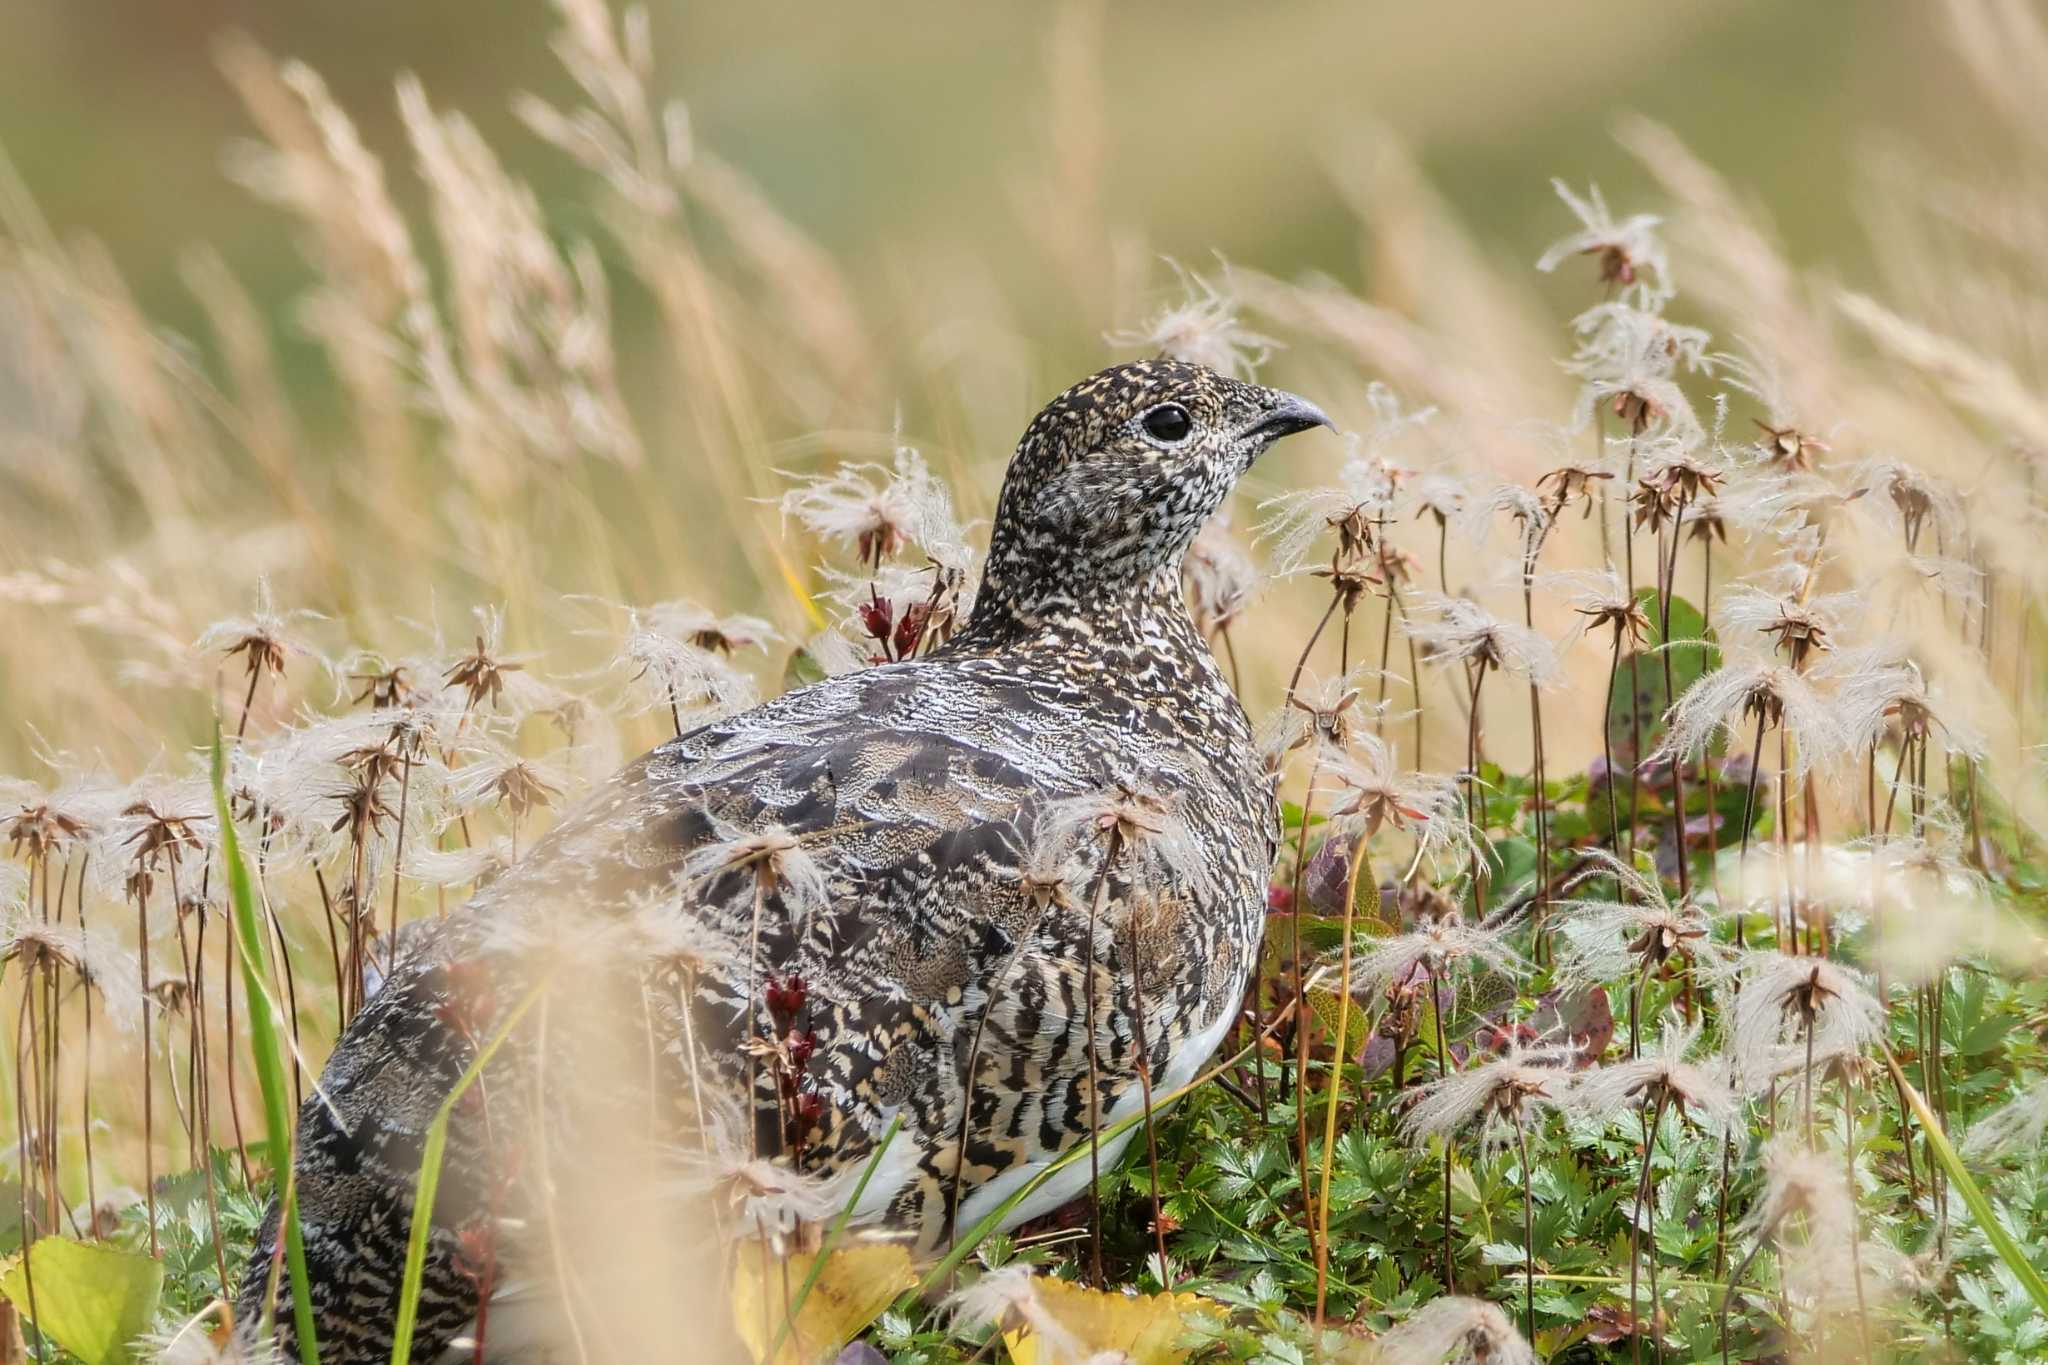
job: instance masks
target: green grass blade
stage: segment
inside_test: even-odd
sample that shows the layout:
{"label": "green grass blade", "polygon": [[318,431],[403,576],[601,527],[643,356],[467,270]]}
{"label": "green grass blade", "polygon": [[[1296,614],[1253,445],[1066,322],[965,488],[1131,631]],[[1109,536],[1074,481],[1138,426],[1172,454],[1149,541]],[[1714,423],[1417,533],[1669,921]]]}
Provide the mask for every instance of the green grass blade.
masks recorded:
{"label": "green grass blade", "polygon": [[409,1365],[424,1275],[425,1254],[431,1231],[431,1219],[447,1142],[448,1127],[454,1108],[510,1035],[551,984],[552,976],[544,978],[527,993],[464,1071],[440,1107],[426,1134],[414,1202],[401,1290],[394,1326],[391,1365]]}
{"label": "green grass blade", "polygon": [[2048,1315],[2048,1284],[1997,1219],[1989,1200],[1977,1185],[1922,1096],[1909,1081],[1888,1047],[1884,1055],[1893,1077],[1929,1141],[1929,1146],[2000,1258],[2022,1284],[2040,1311]]}
{"label": "green grass blade", "polygon": [[260,1085],[274,1169],[286,1174],[281,1190],[281,1223],[293,1300],[293,1321],[303,1365],[317,1365],[320,1359],[296,1197],[289,1175],[293,1168],[295,1130],[288,1098],[288,1081],[276,1023],[277,1005],[257,964],[269,960],[257,922],[252,884],[242,856],[226,790],[224,753],[217,717],[211,755],[211,784],[246,996],[252,1005],[247,1012],[252,1054]]}
{"label": "green grass blade", "polygon": [[869,1184],[881,1160],[901,1128],[902,1118],[900,1113],[892,1118],[876,1149],[867,1162],[852,1192],[825,1235],[805,1277],[784,1315],[782,1323],[765,1357],[770,1362],[777,1360],[792,1325],[798,1318],[805,1302],[820,1276],[826,1262]]}

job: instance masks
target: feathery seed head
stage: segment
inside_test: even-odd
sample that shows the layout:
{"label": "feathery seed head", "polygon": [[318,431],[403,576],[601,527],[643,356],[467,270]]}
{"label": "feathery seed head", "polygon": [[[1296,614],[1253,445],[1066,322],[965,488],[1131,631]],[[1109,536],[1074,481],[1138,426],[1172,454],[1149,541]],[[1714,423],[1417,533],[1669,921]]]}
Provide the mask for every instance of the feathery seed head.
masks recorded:
{"label": "feathery seed head", "polygon": [[1355,960],[1352,972],[1361,992],[1369,998],[1393,986],[1410,984],[1419,972],[1440,980],[1455,980],[1484,970],[1512,976],[1526,965],[1508,945],[1502,931],[1465,923],[1460,913],[1454,910],[1409,932],[1378,940],[1372,951]]}
{"label": "feathery seed head", "polygon": [[1580,224],[1579,229],[1548,246],[1536,263],[1536,269],[1547,274],[1571,256],[1595,256],[1601,284],[1640,297],[1648,306],[1671,296],[1672,289],[1666,252],[1656,230],[1662,221],[1654,215],[1638,214],[1616,221],[1597,186],[1589,184],[1587,196],[1576,195],[1562,180],[1553,179],[1553,188]]}
{"label": "feathery seed head", "polygon": [[1614,471],[1595,464],[1569,463],[1552,469],[1536,479],[1535,489],[1542,496],[1551,520],[1562,514],[1574,500],[1580,502],[1586,516],[1594,509],[1594,484],[1616,478]]}
{"label": "feathery seed head", "polygon": [[2003,1105],[1978,1119],[1970,1128],[1962,1144],[1963,1153],[1974,1158],[2030,1156],[2038,1151],[2048,1131],[2048,1077],[2037,1080]]}
{"label": "feathery seed head", "polygon": [[196,648],[205,651],[219,650],[226,658],[241,657],[246,672],[252,676],[263,673],[281,677],[289,656],[312,654],[312,648],[296,633],[299,623],[324,619],[316,613],[302,610],[280,613],[273,608],[267,579],[258,578],[254,608],[248,616],[226,618],[209,626],[196,641]]}
{"label": "feathery seed head", "polygon": [[[1147,350],[1157,356],[1201,366],[1234,379],[1250,379],[1281,344],[1243,326],[1238,316],[1238,304],[1234,295],[1168,257],[1166,262],[1178,279],[1182,295],[1180,302],[1166,306],[1135,330],[1109,333],[1105,339],[1114,347]],[[1229,269],[1225,266],[1224,283],[1229,284]]]}
{"label": "feathery seed head", "polygon": [[1689,1059],[1702,1031],[1698,1020],[1689,1025],[1674,1017],[1665,1018],[1655,1040],[1637,1058],[1579,1072],[1568,1098],[1569,1108],[1606,1123],[1636,1109],[1654,1109],[1660,1102],[1684,1119],[1715,1135],[1726,1132],[1739,1116],[1738,1099],[1726,1080],[1727,1064],[1719,1058],[1700,1064]]}
{"label": "feathery seed head", "polygon": [[1134,883],[1143,884],[1163,879],[1198,886],[1208,881],[1207,861],[1176,796],[1142,786],[1121,782],[1110,788],[1050,802],[1040,812],[1034,837],[1048,849],[1065,849],[1076,855],[1097,844],[1113,844],[1120,866]]}
{"label": "feathery seed head", "polygon": [[1499,1054],[1451,1072],[1420,1088],[1400,1123],[1402,1135],[1414,1143],[1433,1135],[1448,1140],[1474,1122],[1479,1126],[1482,1152],[1489,1156],[1544,1110],[1558,1108],[1571,1085],[1573,1055],[1569,1050],[1545,1047],[1529,1048],[1511,1039]]}
{"label": "feathery seed head", "polygon": [[1221,513],[1198,533],[1184,562],[1182,582],[1190,613],[1205,638],[1231,626],[1253,601],[1261,576],[1246,552],[1231,533],[1226,516]]}
{"label": "feathery seed head", "polygon": [[1569,570],[1547,576],[1543,582],[1566,587],[1574,612],[1585,619],[1578,627],[1579,633],[1596,628],[1611,630],[1616,641],[1639,645],[1647,638],[1651,624],[1642,599],[1629,591],[1621,576],[1611,568],[1599,571]]}
{"label": "feathery seed head", "polygon": [[1752,419],[1761,433],[1753,447],[1769,467],[1780,472],[1809,472],[1813,469],[1816,455],[1831,449],[1826,442],[1792,425],[1774,426],[1761,419]]}
{"label": "feathery seed head", "polygon": [[1426,662],[1459,663],[1476,670],[1502,670],[1521,674],[1542,687],[1556,680],[1560,668],[1556,648],[1539,633],[1497,617],[1469,599],[1424,593],[1418,594],[1402,626],[1419,647]]}
{"label": "feathery seed head", "polygon": [[1744,724],[1784,725],[1800,737],[1793,776],[1803,775],[1811,766],[1840,750],[1838,719],[1803,674],[1782,665],[1754,662],[1731,663],[1704,675],[1683,692],[1667,714],[1668,738],[1653,759],[1698,756],[1716,733],[1726,733],[1733,742],[1747,744],[1752,736],[1737,733]]}
{"label": "feathery seed head", "polygon": [[748,832],[709,811],[705,812],[716,837],[692,850],[683,861],[682,876],[701,888],[728,874],[749,873],[761,895],[779,894],[794,920],[800,922],[829,901],[829,878],[821,861],[805,847],[804,838],[774,823]]}
{"label": "feathery seed head", "polygon": [[1030,1264],[1015,1262],[990,1270],[946,1299],[944,1304],[959,1327],[972,1329],[1021,1327],[1028,1330],[1038,1356],[1049,1365],[1097,1365],[1097,1355],[1045,1304],[1037,1286],[1036,1272]]}
{"label": "feathery seed head", "polygon": [[1785,1292],[1805,1325],[1829,1316],[1864,1312],[1870,1301],[1895,1285],[1906,1260],[1882,1238],[1861,1239],[1855,1194],[1838,1156],[1808,1149],[1803,1143],[1782,1138],[1764,1151],[1765,1191],[1741,1225],[1738,1235],[1770,1240],[1777,1250]]}
{"label": "feathery seed head", "polygon": [[1885,1014],[1858,973],[1827,959],[1787,955],[1774,951],[1752,951],[1741,962],[1741,987],[1732,1004],[1729,1047],[1739,1083],[1748,1086],[1760,1084],[1776,1072],[1783,1048],[1804,1047],[1809,1035],[1816,1054],[1865,1049],[1881,1037]]}
{"label": "feathery seed head", "polygon": [[1639,978],[1662,969],[1673,958],[1698,965],[1709,977],[1718,977],[1730,962],[1733,951],[1713,937],[1711,916],[1690,898],[1674,904],[1667,898],[1660,879],[1646,875],[1605,850],[1587,850],[1588,867],[1575,876],[1568,891],[1600,878],[1614,877],[1625,893],[1620,900],[1580,898],[1560,900],[1553,907],[1563,918],[1559,963],[1563,978],[1579,985],[1602,985],[1626,978]]}
{"label": "feathery seed head", "polygon": [[1376,1341],[1370,1359],[1376,1365],[1537,1365],[1539,1357],[1498,1305],[1481,1299],[1462,1297],[1437,1297]]}
{"label": "feathery seed head", "polygon": [[1581,342],[1567,368],[1583,379],[1572,426],[1581,430],[1605,406],[1633,436],[1668,435],[1688,444],[1704,441],[1706,434],[1675,376],[1680,370],[1709,371],[1719,358],[1708,354],[1709,335],[1702,330],[1673,324],[1659,314],[1620,301],[1595,305],[1573,321]]}
{"label": "feathery seed head", "polygon": [[465,693],[465,709],[473,710],[486,701],[495,707],[501,699],[507,675],[522,670],[523,664],[496,655],[495,646],[488,643],[485,634],[476,635],[474,651],[454,662],[444,673],[444,683]]}
{"label": "feathery seed head", "polygon": [[803,478],[779,500],[783,517],[794,518],[814,535],[849,547],[870,574],[909,545],[917,545],[938,562],[963,570],[971,563],[964,532],[955,517],[951,495],[945,484],[932,475],[921,452],[899,445],[890,468],[870,463],[844,463],[832,474]]}

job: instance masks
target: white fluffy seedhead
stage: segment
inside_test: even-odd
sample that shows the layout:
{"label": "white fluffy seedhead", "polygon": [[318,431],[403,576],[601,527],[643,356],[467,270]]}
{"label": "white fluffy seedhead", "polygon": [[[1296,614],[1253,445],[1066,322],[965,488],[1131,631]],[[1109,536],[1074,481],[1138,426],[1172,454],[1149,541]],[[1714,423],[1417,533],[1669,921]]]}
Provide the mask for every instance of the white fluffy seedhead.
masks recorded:
{"label": "white fluffy seedhead", "polygon": [[1376,1365],[1537,1365],[1538,1356],[1500,1307],[1484,1300],[1465,1297],[1441,1297],[1429,1303],[1375,1342],[1369,1359]]}
{"label": "white fluffy seedhead", "polygon": [[1747,954],[1740,965],[1740,989],[1732,1001],[1729,1047],[1737,1084],[1755,1090],[1780,1071],[1788,1048],[1804,1051],[1810,1033],[1815,1055],[1861,1052],[1882,1038],[1885,1014],[1860,973],[1824,958],[1758,951]]}
{"label": "white fluffy seedhead", "polygon": [[1573,1082],[1573,1053],[1567,1049],[1510,1045],[1504,1053],[1465,1066],[1421,1087],[1400,1122],[1401,1133],[1413,1143],[1434,1136],[1448,1141],[1476,1123],[1482,1153],[1488,1155],[1509,1143],[1544,1111],[1560,1109]]}
{"label": "white fluffy seedhead", "polygon": [[1191,616],[1206,637],[1235,623],[1254,601],[1265,579],[1230,527],[1227,512],[1219,513],[1198,533],[1183,564],[1182,581]]}
{"label": "white fluffy seedhead", "polygon": [[1652,214],[1636,214],[1616,220],[1597,185],[1589,185],[1584,196],[1577,194],[1561,179],[1552,179],[1553,189],[1578,222],[1579,228],[1551,243],[1536,261],[1536,269],[1547,274],[1572,257],[1585,256],[1596,258],[1603,283],[1621,288],[1627,296],[1648,306],[1654,306],[1674,294],[1667,254],[1657,229],[1663,220]]}
{"label": "white fluffy seedhead", "polygon": [[874,567],[913,544],[938,563],[965,572],[974,560],[947,486],[933,475],[919,451],[899,446],[889,467],[867,462],[842,464],[833,474],[802,477],[778,502],[785,519],[794,518],[815,535],[850,549],[864,563]]}
{"label": "white fluffy seedhead", "polygon": [[799,924],[830,901],[830,882],[824,863],[805,844],[804,837],[773,823],[748,831],[706,810],[715,837],[693,848],[682,863],[681,877],[701,895],[708,884],[727,874],[742,873],[751,875],[765,891],[778,895],[792,922]]}
{"label": "white fluffy seedhead", "polygon": [[2048,1135],[2048,1079],[2036,1081],[2006,1103],[1976,1121],[1969,1130],[1961,1146],[1966,1156],[1981,1159],[2035,1155]]}
{"label": "white fluffy seedhead", "polygon": [[1165,259],[1179,282],[1181,297],[1153,314],[1139,328],[1109,333],[1105,338],[1112,346],[1134,349],[1199,365],[1233,378],[1250,379],[1281,344],[1242,325],[1226,263],[1222,287],[1170,258]]}
{"label": "white fluffy seedhead", "polygon": [[1577,897],[1554,902],[1562,933],[1558,959],[1561,979],[1580,986],[1611,984],[1653,970],[1674,956],[1693,961],[1709,979],[1719,976],[1732,957],[1732,949],[1714,936],[1715,916],[1690,899],[1673,904],[1666,894],[1661,879],[1646,875],[1606,851],[1594,849],[1585,856],[1595,866],[1574,879],[1573,889],[1584,888],[1610,876],[1619,883],[1620,899]]}
{"label": "white fluffy seedhead", "polygon": [[1862,1312],[1896,1282],[1905,1259],[1882,1238],[1861,1238],[1855,1195],[1838,1155],[1809,1149],[1799,1141],[1782,1139],[1765,1150],[1765,1191],[1737,1230],[1738,1237],[1767,1239],[1779,1255],[1781,1282],[1802,1326],[1809,1327],[1828,1317]]}
{"label": "white fluffy seedhead", "polygon": [[1406,933],[1379,940],[1372,951],[1353,961],[1353,978],[1360,993],[1368,997],[1397,984],[1411,984],[1425,974],[1438,980],[1456,982],[1483,970],[1513,976],[1526,965],[1508,945],[1504,931],[1467,924],[1455,913]]}
{"label": "white fluffy seedhead", "polygon": [[1037,817],[1033,840],[1053,849],[1079,855],[1083,861],[1099,866],[1098,848],[1105,848],[1112,837],[1120,850],[1118,870],[1137,884],[1160,883],[1159,889],[1206,886],[1209,875],[1207,861],[1178,798],[1143,784],[1130,783],[1049,802]]}
{"label": "white fluffy seedhead", "polygon": [[1662,1099],[1667,1109],[1711,1134],[1725,1134],[1740,1115],[1740,1101],[1728,1081],[1728,1063],[1721,1056],[1699,1061],[1691,1058],[1702,1029],[1697,1021],[1688,1026],[1674,1017],[1665,1018],[1655,1041],[1636,1058],[1580,1072],[1566,1099],[1568,1109],[1604,1124],[1639,1110],[1653,1109]]}
{"label": "white fluffy seedhead", "polygon": [[1764,661],[1728,664],[1702,676],[1683,692],[1667,714],[1668,739],[1653,758],[1697,757],[1717,734],[1725,734],[1732,744],[1746,747],[1752,742],[1759,717],[1765,721],[1766,736],[1782,723],[1800,741],[1792,748],[1793,778],[1843,752],[1837,715],[1803,675],[1788,667]]}
{"label": "white fluffy seedhead", "polygon": [[1414,640],[1426,662],[1483,665],[1517,674],[1543,687],[1556,681],[1561,668],[1556,646],[1540,633],[1498,617],[1471,600],[1434,593],[1419,593],[1402,623],[1406,633]]}

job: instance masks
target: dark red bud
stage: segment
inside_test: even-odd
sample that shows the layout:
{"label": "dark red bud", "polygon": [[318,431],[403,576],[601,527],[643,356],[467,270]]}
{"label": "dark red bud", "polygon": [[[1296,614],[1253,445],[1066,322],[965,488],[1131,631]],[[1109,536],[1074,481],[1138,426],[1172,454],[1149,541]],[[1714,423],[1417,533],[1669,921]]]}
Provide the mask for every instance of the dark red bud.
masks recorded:
{"label": "dark red bud", "polygon": [[887,643],[891,637],[893,622],[893,609],[888,602],[878,599],[872,599],[859,605],[858,613],[863,629],[873,638]]}
{"label": "dark red bud", "polygon": [[808,990],[805,981],[793,974],[779,981],[771,978],[766,990],[766,998],[772,1015],[785,1026],[792,1022],[802,1012],[807,999]]}

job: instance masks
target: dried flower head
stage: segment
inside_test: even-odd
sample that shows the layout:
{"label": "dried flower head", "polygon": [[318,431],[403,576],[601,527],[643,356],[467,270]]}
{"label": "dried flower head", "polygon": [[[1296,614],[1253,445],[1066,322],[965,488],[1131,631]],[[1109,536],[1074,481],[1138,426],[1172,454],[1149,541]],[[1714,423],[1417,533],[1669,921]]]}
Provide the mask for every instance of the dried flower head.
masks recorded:
{"label": "dried flower head", "polygon": [[1614,471],[1597,464],[1568,463],[1549,470],[1536,480],[1535,489],[1542,498],[1552,520],[1558,517],[1575,501],[1581,504],[1584,515],[1590,515],[1595,505],[1595,484],[1616,478]]}
{"label": "dried flower head", "polygon": [[1950,489],[1914,466],[1900,461],[1875,459],[1860,464],[1851,476],[1852,485],[1865,492],[1882,493],[1894,512],[1906,547],[1916,549],[1924,529],[1932,522],[1938,540],[1953,547],[1963,528],[1962,504]]}
{"label": "dried flower head", "polygon": [[211,624],[200,636],[194,646],[203,651],[220,651],[226,658],[240,658],[247,674],[253,679],[262,673],[281,678],[289,657],[313,654],[312,648],[297,632],[302,623],[325,619],[318,614],[303,610],[279,612],[273,608],[268,579],[258,578],[254,605],[249,615],[227,618]]}
{"label": "dried flower head", "polygon": [[958,1327],[968,1329],[997,1328],[1005,1330],[1023,1329],[1029,1333],[1036,1356],[1048,1365],[1096,1365],[1097,1353],[1061,1321],[1043,1300],[1033,1266],[1015,1262],[990,1270],[946,1299],[944,1304]]}
{"label": "dried flower head", "polygon": [[1838,1156],[1810,1149],[1795,1140],[1781,1139],[1764,1151],[1765,1191],[1738,1229],[1737,1236],[1768,1241],[1777,1249],[1783,1288],[1805,1326],[1829,1315],[1860,1312],[1895,1280],[1904,1258],[1881,1238],[1862,1239],[1854,1192]]}
{"label": "dried flower head", "polygon": [[728,661],[729,646],[699,643],[710,631],[719,630],[718,640],[733,642],[736,637],[722,634],[724,622],[705,626],[700,618],[677,618],[656,606],[645,614],[629,612],[627,633],[616,663],[643,687],[641,710],[667,709],[679,735],[695,724],[743,711],[759,700],[753,679]]}
{"label": "dried flower head", "polygon": [[1728,626],[1755,631],[1769,637],[1796,670],[1804,671],[1816,654],[1832,649],[1831,637],[1839,631],[1838,613],[1850,605],[1844,596],[1818,597],[1797,593],[1777,593],[1743,584],[1730,588],[1719,606],[1719,615]]}
{"label": "dried flower head", "polygon": [[283,1358],[273,1342],[259,1342],[259,1323],[236,1324],[231,1307],[218,1301],[166,1333],[144,1338],[154,1365],[282,1365]]}
{"label": "dried flower head", "polygon": [[1555,647],[1539,633],[1497,617],[1469,599],[1424,593],[1418,594],[1403,622],[1406,632],[1414,639],[1426,661],[1437,663],[1460,663],[1473,670],[1502,670],[1521,674],[1541,686],[1556,681],[1560,665]]}
{"label": "dried flower head", "polygon": [[79,802],[37,792],[23,793],[13,813],[5,818],[4,827],[11,854],[32,863],[44,863],[90,835],[94,828],[93,818]]}
{"label": "dried flower head", "polygon": [[945,484],[932,475],[922,455],[913,448],[899,446],[889,468],[870,463],[843,464],[832,474],[801,479],[778,503],[785,518],[794,517],[816,536],[848,545],[871,573],[909,544],[916,544],[939,563],[964,570],[972,563],[963,532],[955,517],[951,495]]}
{"label": "dried flower head", "polygon": [[747,874],[761,895],[779,894],[793,921],[799,923],[830,900],[830,879],[821,861],[805,847],[805,837],[774,823],[749,832],[707,810],[706,814],[716,837],[692,849],[683,862],[681,876],[703,891],[709,883],[730,874]]}
{"label": "dried flower head", "polygon": [[1664,1020],[1653,1043],[1643,1049],[1639,1057],[1580,1072],[1568,1098],[1570,1108],[1605,1124],[1633,1111],[1663,1106],[1712,1135],[1724,1134],[1739,1116],[1739,1100],[1727,1081],[1727,1064],[1720,1058],[1704,1063],[1689,1060],[1702,1031],[1698,1020],[1688,1025],[1673,1016]]}
{"label": "dried flower head", "polygon": [[1462,518],[1469,494],[1465,482],[1454,475],[1430,472],[1414,482],[1408,493],[1408,500],[1413,503],[1416,517],[1428,516],[1433,519],[1442,531],[1453,521]]}
{"label": "dried flower head", "polygon": [[2040,1149],[2044,1136],[2048,1136],[2048,1079],[2038,1079],[2004,1104],[1977,1119],[1970,1128],[1962,1144],[1964,1154],[1979,1159],[2034,1155]]}
{"label": "dried flower head", "polygon": [[1225,289],[1169,258],[1165,259],[1180,285],[1180,301],[1162,308],[1137,329],[1110,333],[1104,338],[1111,346],[1139,349],[1158,355],[1201,365],[1234,378],[1250,379],[1280,343],[1245,327],[1239,319],[1237,299],[1227,291],[1229,269],[1224,270]]}
{"label": "dried flower head", "polygon": [[1570,898],[1554,903],[1553,909],[1561,916],[1562,941],[1558,961],[1562,978],[1580,985],[1599,985],[1653,975],[1674,961],[1698,965],[1709,978],[1717,978],[1732,960],[1733,950],[1713,937],[1711,915],[1691,898],[1674,904],[1667,898],[1661,879],[1646,875],[1605,850],[1587,850],[1590,866],[1575,877],[1568,890],[1611,876],[1622,892],[1618,899]]}
{"label": "dried flower head", "polygon": [[1657,313],[1619,302],[1596,305],[1573,320],[1580,342],[1567,368],[1583,380],[1572,425],[1581,430],[1604,407],[1634,436],[1665,435],[1691,446],[1703,442],[1707,435],[1675,376],[1682,371],[1710,371],[1718,359],[1707,351],[1708,333],[1672,323]]}
{"label": "dried flower head", "polygon": [[1186,887],[1206,885],[1209,875],[1207,861],[1176,796],[1148,785],[1119,783],[1113,787],[1051,802],[1040,811],[1033,837],[1050,847],[1079,851],[1112,844],[1117,851],[1118,869],[1135,884],[1176,885]]}
{"label": "dried flower head", "polygon": [[1612,641],[1625,646],[1641,645],[1649,635],[1651,625],[1642,596],[1630,592],[1620,575],[1610,567],[1601,571],[1569,570],[1546,576],[1542,581],[1548,586],[1563,587],[1575,614],[1585,619],[1576,627],[1575,635],[1602,628],[1613,632]]}
{"label": "dried flower head", "polygon": [[464,711],[474,711],[486,702],[495,708],[501,700],[508,676],[523,669],[524,664],[502,654],[499,641],[501,630],[496,613],[490,613],[485,616],[484,627],[477,632],[473,652],[457,659],[443,671],[443,680],[446,685],[461,692],[465,697]]}
{"label": "dried flower head", "polygon": [[1192,618],[1205,638],[1231,626],[1249,606],[1257,591],[1261,578],[1249,555],[1231,532],[1226,518],[1219,515],[1204,526],[1193,542],[1183,563],[1183,588]]}
{"label": "dried flower head", "polygon": [[1526,965],[1507,943],[1504,931],[1466,923],[1456,910],[1406,933],[1378,940],[1372,950],[1353,961],[1353,974],[1358,992],[1369,999],[1392,986],[1410,984],[1423,973],[1438,981],[1456,981],[1484,971],[1512,977]]}
{"label": "dried flower head", "polygon": [[1474,1297],[1440,1297],[1429,1302],[1404,1322],[1387,1332],[1374,1344],[1370,1358],[1376,1365],[1537,1365],[1539,1357],[1498,1305]]}
{"label": "dried flower head", "polygon": [[1420,1088],[1400,1122],[1403,1136],[1413,1143],[1432,1136],[1449,1140],[1470,1125],[1478,1124],[1482,1154],[1491,1155],[1546,1111],[1558,1109],[1572,1082],[1573,1054],[1568,1050],[1542,1047],[1528,1048],[1511,1040],[1502,1052],[1450,1072]]}
{"label": "dried flower head", "polygon": [[1587,196],[1576,195],[1561,179],[1551,182],[1558,196],[1579,221],[1580,229],[1552,243],[1536,261],[1537,270],[1548,273],[1571,256],[1595,256],[1602,285],[1639,295],[1646,303],[1670,297],[1671,289],[1667,256],[1656,230],[1662,220],[1653,215],[1637,214],[1616,222],[1596,184],[1588,187]]}
{"label": "dried flower head", "polygon": [[1827,443],[1793,425],[1774,426],[1760,419],[1752,419],[1761,433],[1754,447],[1767,465],[1779,472],[1809,472],[1814,468],[1815,456],[1831,449]]}
{"label": "dried flower head", "polygon": [[1269,498],[1260,504],[1262,510],[1273,509],[1259,530],[1259,539],[1268,545],[1276,575],[1283,576],[1318,571],[1321,566],[1314,549],[1326,534],[1332,537],[1334,566],[1348,568],[1372,552],[1378,527],[1392,516],[1391,490],[1369,464],[1353,459],[1341,467],[1339,485],[1298,491]]}
{"label": "dried flower head", "polygon": [[1753,736],[1740,732],[1745,725],[1785,726],[1801,738],[1795,754],[1795,775],[1802,775],[1809,767],[1840,751],[1839,720],[1805,677],[1789,667],[1764,663],[1730,664],[1703,675],[1682,694],[1667,715],[1668,738],[1652,761],[1678,755],[1691,758],[1701,754],[1715,733],[1726,733],[1733,743],[1747,744]]}
{"label": "dried flower head", "polygon": [[1848,968],[1823,958],[1756,950],[1742,960],[1740,989],[1732,1002],[1729,1047],[1739,1082],[1755,1086],[1778,1072],[1787,1048],[1804,1049],[1809,1039],[1816,1054],[1867,1048],[1882,1036],[1884,1013],[1861,976]]}
{"label": "dried flower head", "polygon": [[1441,799],[1438,783],[1450,780],[1419,773],[1398,773],[1392,748],[1368,736],[1360,735],[1347,751],[1333,755],[1327,766],[1328,789],[1336,798],[1329,819],[1370,837],[1386,825],[1415,832],[1419,839],[1425,837],[1421,829],[1431,821]]}

